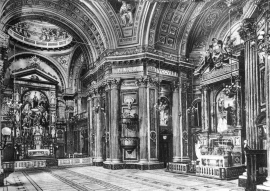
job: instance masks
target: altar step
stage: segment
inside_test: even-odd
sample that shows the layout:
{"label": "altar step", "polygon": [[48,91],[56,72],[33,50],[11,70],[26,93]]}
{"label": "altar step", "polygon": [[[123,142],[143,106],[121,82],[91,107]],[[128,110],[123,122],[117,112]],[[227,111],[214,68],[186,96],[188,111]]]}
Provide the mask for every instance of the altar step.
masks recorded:
{"label": "altar step", "polygon": [[245,167],[244,166],[226,167],[205,166],[202,166],[193,164],[189,164],[175,163],[170,162],[167,165],[167,169],[165,170],[169,172],[180,173],[184,173],[198,176],[217,179],[224,180],[238,179],[239,175],[242,175],[245,169]]}
{"label": "altar step", "polygon": [[51,167],[65,167],[70,166],[89,165],[93,165],[93,163],[92,158],[88,157],[86,158],[75,158],[55,159],[35,159],[19,161],[15,161],[3,162],[2,164],[2,168],[3,168],[5,172],[11,172],[28,169],[37,169]]}

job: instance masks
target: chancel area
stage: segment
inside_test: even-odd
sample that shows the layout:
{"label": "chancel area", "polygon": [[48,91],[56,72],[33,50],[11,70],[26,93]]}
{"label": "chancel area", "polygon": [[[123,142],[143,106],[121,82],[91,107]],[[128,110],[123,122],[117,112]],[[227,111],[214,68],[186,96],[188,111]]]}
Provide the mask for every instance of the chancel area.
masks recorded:
{"label": "chancel area", "polygon": [[[75,169],[81,167],[84,173],[94,171],[117,170],[117,174],[124,170],[152,170],[157,173],[180,174],[187,177],[216,179],[220,181],[237,180],[237,186],[246,190],[255,191],[270,190],[270,70],[270,19],[270,0],[19,0],[1,0],[0,5],[0,126],[1,130],[0,165],[0,184],[6,186],[5,180],[14,173],[40,170],[61,169],[51,175],[60,179],[62,173],[67,173],[68,169],[83,179],[85,176]],[[79,186],[78,190],[88,190]],[[32,176],[31,181],[38,183]]]}

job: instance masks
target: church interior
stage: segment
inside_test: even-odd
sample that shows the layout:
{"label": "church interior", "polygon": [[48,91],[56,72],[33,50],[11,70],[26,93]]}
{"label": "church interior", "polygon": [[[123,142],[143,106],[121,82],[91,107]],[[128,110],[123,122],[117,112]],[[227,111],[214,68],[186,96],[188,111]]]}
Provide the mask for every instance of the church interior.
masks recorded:
{"label": "church interior", "polygon": [[16,171],[84,166],[110,170],[150,170],[175,174],[189,175],[226,181],[237,180],[237,187],[252,191],[270,190],[270,65],[270,0],[1,0],[0,5],[1,18],[0,23],[0,126],[2,135],[0,141],[0,185],[4,186],[6,178]]}

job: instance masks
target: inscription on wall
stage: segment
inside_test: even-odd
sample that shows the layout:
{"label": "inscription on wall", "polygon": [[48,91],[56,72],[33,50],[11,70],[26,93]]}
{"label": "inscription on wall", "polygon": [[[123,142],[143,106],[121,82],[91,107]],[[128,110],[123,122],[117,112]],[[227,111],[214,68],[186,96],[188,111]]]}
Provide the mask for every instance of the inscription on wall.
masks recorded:
{"label": "inscription on wall", "polygon": [[148,71],[158,73],[164,75],[172,76],[177,77],[178,75],[178,73],[173,71],[161,69],[156,68],[152,66],[150,66],[149,68],[148,66]]}
{"label": "inscription on wall", "polygon": [[138,67],[134,67],[120,68],[112,69],[112,72],[116,74],[126,73],[130,73],[143,72],[143,66],[136,66]]}

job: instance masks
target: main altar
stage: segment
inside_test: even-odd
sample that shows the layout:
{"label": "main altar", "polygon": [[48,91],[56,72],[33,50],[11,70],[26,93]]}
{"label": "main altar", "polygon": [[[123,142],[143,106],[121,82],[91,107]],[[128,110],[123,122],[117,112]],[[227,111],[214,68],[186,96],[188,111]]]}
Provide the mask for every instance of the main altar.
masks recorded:
{"label": "main altar", "polygon": [[[28,60],[26,68],[17,68],[6,72],[10,72],[9,83],[4,92],[3,107],[2,105],[4,117],[3,116],[2,125],[10,127],[12,130],[12,134],[8,142],[8,146],[4,153],[3,161],[18,161],[41,160],[47,160],[61,157],[59,154],[58,148],[64,143],[61,135],[62,135],[65,129],[59,128],[56,117],[57,107],[57,94],[59,90],[59,86],[57,78],[44,70],[41,66],[42,62],[37,56],[33,56]],[[41,162],[39,166],[45,166]]]}

